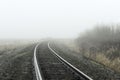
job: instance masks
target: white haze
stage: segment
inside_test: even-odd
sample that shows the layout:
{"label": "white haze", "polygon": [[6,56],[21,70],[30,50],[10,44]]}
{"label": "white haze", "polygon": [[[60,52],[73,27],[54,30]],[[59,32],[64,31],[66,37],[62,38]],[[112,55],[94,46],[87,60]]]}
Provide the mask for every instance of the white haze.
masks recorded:
{"label": "white haze", "polygon": [[110,24],[119,23],[120,21],[120,1],[118,0],[1,0],[0,3],[0,39],[19,39],[24,38],[22,39],[37,38],[44,38],[48,37],[63,38],[73,38],[77,37],[79,33],[89,28],[91,28],[96,24]]}

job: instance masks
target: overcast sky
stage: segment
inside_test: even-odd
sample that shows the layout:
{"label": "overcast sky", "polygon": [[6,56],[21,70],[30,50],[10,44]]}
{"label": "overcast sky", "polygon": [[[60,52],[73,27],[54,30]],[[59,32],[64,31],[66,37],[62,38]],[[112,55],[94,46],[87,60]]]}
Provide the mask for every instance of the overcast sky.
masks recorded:
{"label": "overcast sky", "polygon": [[119,23],[120,21],[120,0],[0,0],[0,39],[13,38],[19,39],[22,38],[44,38],[48,37],[73,38],[77,37],[79,33],[89,28],[95,27],[94,26],[94,25],[99,24],[110,24]]}

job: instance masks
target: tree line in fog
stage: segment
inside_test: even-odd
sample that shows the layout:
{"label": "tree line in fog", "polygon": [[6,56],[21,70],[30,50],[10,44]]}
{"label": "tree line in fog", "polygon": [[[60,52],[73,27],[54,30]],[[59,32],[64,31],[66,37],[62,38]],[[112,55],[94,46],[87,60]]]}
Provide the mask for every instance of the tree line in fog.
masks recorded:
{"label": "tree line in fog", "polygon": [[120,57],[120,51],[119,53],[120,47],[120,26],[118,25],[113,25],[111,26],[98,26],[91,30],[87,30],[87,31],[83,33],[85,34],[80,35],[76,40],[77,45],[78,45],[80,50],[82,53],[89,52],[90,54],[90,55],[99,53],[100,52],[104,54],[109,58],[111,59],[115,59],[116,57]]}

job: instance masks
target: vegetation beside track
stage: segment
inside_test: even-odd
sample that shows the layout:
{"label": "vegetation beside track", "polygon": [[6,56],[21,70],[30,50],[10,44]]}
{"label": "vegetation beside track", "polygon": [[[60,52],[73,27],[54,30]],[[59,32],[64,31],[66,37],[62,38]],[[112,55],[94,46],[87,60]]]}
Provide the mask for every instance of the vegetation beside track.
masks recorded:
{"label": "vegetation beside track", "polygon": [[[28,44],[26,45],[23,44],[19,46],[18,44],[18,46],[14,45],[10,46],[12,45],[8,45],[7,44],[6,49],[2,50],[1,48],[0,55],[0,80],[32,80],[36,79],[34,77],[34,73],[33,69],[34,70],[32,58],[33,58],[33,54],[34,46],[36,46],[32,44]],[[3,45],[2,45],[3,47],[5,46]]]}
{"label": "vegetation beside track", "polygon": [[51,45],[54,50],[61,56],[69,62],[75,66],[89,76],[95,80],[119,80],[120,78],[120,77],[119,73],[116,72],[107,67],[105,67],[105,66],[94,61],[84,56],[83,55],[72,50],[65,45],[59,42],[54,42],[54,44],[52,43]]}

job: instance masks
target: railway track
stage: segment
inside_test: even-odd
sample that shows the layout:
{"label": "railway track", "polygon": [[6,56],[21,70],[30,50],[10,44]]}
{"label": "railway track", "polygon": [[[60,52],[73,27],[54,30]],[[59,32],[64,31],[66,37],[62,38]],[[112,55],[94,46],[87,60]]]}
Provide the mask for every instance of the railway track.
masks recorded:
{"label": "railway track", "polygon": [[37,80],[92,80],[92,79],[82,72],[69,63],[64,59],[57,54],[50,46],[50,43],[43,42],[43,44],[42,42],[39,46],[39,44],[35,47],[34,54],[34,63],[35,69]]}

